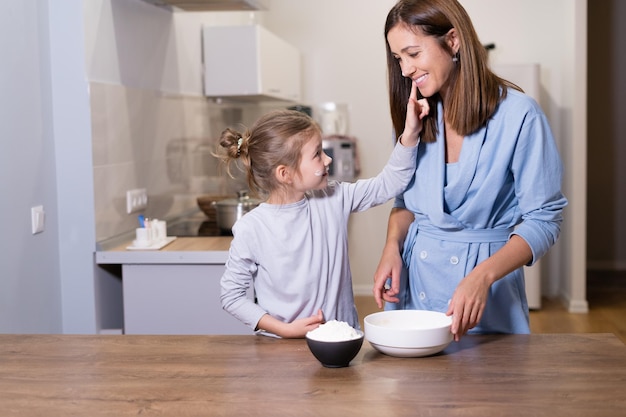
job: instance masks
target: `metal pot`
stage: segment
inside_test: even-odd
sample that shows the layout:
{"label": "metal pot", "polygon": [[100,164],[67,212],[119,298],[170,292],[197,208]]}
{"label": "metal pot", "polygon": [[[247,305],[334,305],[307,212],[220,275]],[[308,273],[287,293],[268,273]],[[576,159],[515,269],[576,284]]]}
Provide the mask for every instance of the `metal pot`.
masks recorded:
{"label": "metal pot", "polygon": [[238,191],[238,197],[234,199],[226,199],[212,202],[216,209],[216,216],[218,227],[222,230],[230,233],[235,222],[241,218],[245,214],[259,205],[261,201],[249,197],[247,191]]}

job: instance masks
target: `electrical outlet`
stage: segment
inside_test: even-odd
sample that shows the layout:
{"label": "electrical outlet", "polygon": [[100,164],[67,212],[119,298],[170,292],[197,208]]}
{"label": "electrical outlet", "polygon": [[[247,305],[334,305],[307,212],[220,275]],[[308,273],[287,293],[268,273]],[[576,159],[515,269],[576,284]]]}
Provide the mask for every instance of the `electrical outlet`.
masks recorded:
{"label": "electrical outlet", "polygon": [[43,206],[39,206],[31,207],[31,228],[32,234],[40,233],[44,231],[45,218],[45,214]]}
{"label": "electrical outlet", "polygon": [[148,200],[147,190],[145,188],[129,190],[126,193],[126,205],[128,214],[146,209]]}

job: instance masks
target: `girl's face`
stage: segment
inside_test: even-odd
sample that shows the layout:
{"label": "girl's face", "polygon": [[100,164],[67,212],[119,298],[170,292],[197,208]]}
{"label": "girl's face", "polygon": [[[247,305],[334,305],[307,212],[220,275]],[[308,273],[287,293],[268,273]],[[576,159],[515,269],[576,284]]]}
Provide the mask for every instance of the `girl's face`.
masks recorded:
{"label": "girl's face", "polygon": [[326,187],[328,183],[328,168],[333,159],[324,153],[322,147],[322,139],[319,133],[315,133],[303,146],[301,152],[301,159],[299,167],[299,175],[296,176],[294,186],[300,191],[305,192],[309,190],[322,189]]}
{"label": "girl's face", "polygon": [[[442,48],[435,36],[424,35],[421,31],[414,32],[401,23],[390,29],[387,35],[387,41],[392,54],[397,60],[404,77],[411,78],[423,97],[430,97],[437,93],[445,94],[450,75],[455,65],[449,52]],[[451,29],[446,36],[446,41],[453,51],[457,51],[458,47],[455,29]]]}

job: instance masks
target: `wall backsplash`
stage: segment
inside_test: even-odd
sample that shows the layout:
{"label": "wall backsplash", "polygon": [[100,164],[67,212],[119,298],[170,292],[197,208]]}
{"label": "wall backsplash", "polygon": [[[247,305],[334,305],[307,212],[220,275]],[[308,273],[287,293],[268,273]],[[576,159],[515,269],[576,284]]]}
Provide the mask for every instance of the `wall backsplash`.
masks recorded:
{"label": "wall backsplash", "polygon": [[148,206],[144,213],[147,217],[169,220],[196,209],[196,196],[203,194],[236,194],[237,190],[246,188],[244,175],[239,175],[234,179],[229,178],[211,153],[222,130],[227,127],[249,126],[264,112],[281,106],[281,104],[237,103],[216,102],[203,97],[162,94],[151,90],[134,89],[118,85],[92,82],[90,85],[96,229],[97,240],[101,241],[132,231],[137,225],[137,213],[126,214],[126,191],[135,188],[146,188],[148,192]]}

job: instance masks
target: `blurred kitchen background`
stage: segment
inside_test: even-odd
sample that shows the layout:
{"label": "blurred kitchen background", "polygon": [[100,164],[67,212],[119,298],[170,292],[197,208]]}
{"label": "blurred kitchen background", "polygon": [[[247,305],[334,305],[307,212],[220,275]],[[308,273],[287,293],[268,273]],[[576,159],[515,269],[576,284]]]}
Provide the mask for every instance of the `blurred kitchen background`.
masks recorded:
{"label": "blurred kitchen background", "polygon": [[[347,109],[347,134],[356,139],[361,178],[378,174],[391,151],[391,124],[388,113],[383,30],[384,17],[396,0],[365,2],[358,0],[233,0],[229,1],[135,0],[28,0],[0,3],[1,50],[6,59],[0,81],[4,95],[0,103],[0,125],[4,146],[0,155],[1,225],[5,235],[0,252],[0,332],[96,333],[106,315],[106,304],[120,293],[115,271],[103,271],[93,263],[97,243],[134,230],[138,216],[126,212],[126,190],[145,189],[149,197],[145,215],[170,220],[197,208],[195,198],[205,193],[230,194],[246,186],[243,178],[227,178],[210,155],[222,128],[248,126],[265,111],[299,105],[320,111],[323,103],[337,103]],[[623,72],[626,35],[616,20],[626,12],[624,3],[617,0],[590,2],[586,0],[462,0],[483,42],[496,44],[489,57],[497,69],[532,65],[537,77],[536,96],[549,118],[565,164],[564,192],[570,200],[561,239],[540,265],[540,294],[560,298],[570,312],[587,312],[585,281],[587,267],[626,270],[626,243],[624,165],[618,161],[626,152],[617,136],[623,130],[624,84],[619,77]],[[275,71],[284,71],[285,81],[298,80],[295,92],[232,98],[228,93],[206,97],[204,70],[211,58],[203,48],[203,27],[261,27],[299,51],[298,66],[274,56]],[[389,204],[353,216],[350,225],[350,253],[356,294],[370,294],[373,274],[383,245]],[[31,234],[31,207],[40,205],[45,210],[45,232]],[[235,75],[251,55],[235,51],[231,63]],[[229,37],[219,40],[227,48]]]}

